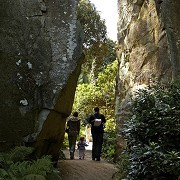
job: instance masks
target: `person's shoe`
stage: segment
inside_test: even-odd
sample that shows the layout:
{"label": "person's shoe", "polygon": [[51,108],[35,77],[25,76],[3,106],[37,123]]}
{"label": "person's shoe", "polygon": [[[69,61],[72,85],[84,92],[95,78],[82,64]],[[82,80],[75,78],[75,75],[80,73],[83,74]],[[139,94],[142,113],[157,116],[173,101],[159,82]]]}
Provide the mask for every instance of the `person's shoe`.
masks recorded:
{"label": "person's shoe", "polygon": [[100,158],[97,158],[96,161],[100,161]]}
{"label": "person's shoe", "polygon": [[70,152],[70,159],[74,159],[74,153],[72,152]]}
{"label": "person's shoe", "polygon": [[95,158],[92,158],[92,160],[95,160]]}
{"label": "person's shoe", "polygon": [[70,159],[74,159],[73,155],[72,157],[71,155]]}

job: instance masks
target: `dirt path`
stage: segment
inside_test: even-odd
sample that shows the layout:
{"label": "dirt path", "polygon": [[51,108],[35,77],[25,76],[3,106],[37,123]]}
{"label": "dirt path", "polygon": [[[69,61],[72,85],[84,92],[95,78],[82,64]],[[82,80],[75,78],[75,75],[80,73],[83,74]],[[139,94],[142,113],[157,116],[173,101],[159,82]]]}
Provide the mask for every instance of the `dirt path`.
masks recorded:
{"label": "dirt path", "polygon": [[102,159],[100,160],[102,161],[92,161],[91,158],[91,150],[86,150],[86,155],[84,160],[79,160],[77,150],[75,153],[75,158],[74,160],[70,160],[69,155],[69,151],[67,150],[64,151],[66,158],[66,160],[60,160],[58,164],[58,168],[60,171],[62,176],[62,180],[112,180],[112,177],[113,175],[116,171],[116,169],[114,165],[109,163]]}

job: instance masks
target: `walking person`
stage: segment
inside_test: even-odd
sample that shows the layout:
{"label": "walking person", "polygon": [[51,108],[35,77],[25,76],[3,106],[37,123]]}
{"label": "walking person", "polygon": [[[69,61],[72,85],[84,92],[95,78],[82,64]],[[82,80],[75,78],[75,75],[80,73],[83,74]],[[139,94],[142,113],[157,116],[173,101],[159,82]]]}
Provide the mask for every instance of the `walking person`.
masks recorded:
{"label": "walking person", "polygon": [[100,114],[99,109],[98,107],[95,107],[94,110],[95,113],[94,114],[90,116],[89,121],[89,122],[91,125],[91,130],[93,142],[92,149],[92,160],[100,161],[101,154],[103,141],[104,127],[104,125],[106,122],[105,116],[102,114]]}
{"label": "walking person", "polygon": [[91,128],[90,124],[87,124],[86,127],[86,132],[85,130],[86,134],[86,142],[89,144],[91,136]]}
{"label": "walking person", "polygon": [[78,112],[74,112],[72,117],[67,121],[68,137],[69,145],[70,159],[74,159],[74,155],[76,144],[77,137],[79,136],[80,128],[80,121],[78,117]]}
{"label": "walking person", "polygon": [[79,152],[79,159],[84,159],[85,155],[85,147],[89,145],[86,143],[84,136],[83,138],[82,136],[77,144]]}

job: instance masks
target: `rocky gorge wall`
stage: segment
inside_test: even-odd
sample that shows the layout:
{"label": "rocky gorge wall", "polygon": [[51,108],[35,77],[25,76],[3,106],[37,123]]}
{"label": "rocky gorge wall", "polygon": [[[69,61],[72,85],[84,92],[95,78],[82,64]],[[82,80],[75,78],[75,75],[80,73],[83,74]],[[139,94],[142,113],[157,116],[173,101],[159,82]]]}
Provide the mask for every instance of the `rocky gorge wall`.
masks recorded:
{"label": "rocky gorge wall", "polygon": [[0,151],[5,150],[16,145],[20,145],[25,141],[29,141],[28,137],[37,141],[35,145],[39,155],[47,152],[43,146],[43,141],[53,140],[56,144],[55,151],[58,151],[64,136],[64,130],[66,119],[71,113],[77,81],[80,73],[83,58],[82,51],[82,40],[83,36],[81,27],[76,17],[76,9],[78,1],[74,0],[55,0],[51,1],[45,0],[1,0],[0,13],[0,92]]}
{"label": "rocky gorge wall", "polygon": [[116,93],[116,105],[117,137],[117,154],[127,145],[121,134],[121,131],[124,121],[128,120],[130,114],[129,107],[129,96],[132,92],[149,84],[155,80],[163,83],[167,83],[175,80],[179,78],[180,70],[180,1],[178,0],[119,0],[118,3],[119,12],[118,33],[118,54],[119,66]]}

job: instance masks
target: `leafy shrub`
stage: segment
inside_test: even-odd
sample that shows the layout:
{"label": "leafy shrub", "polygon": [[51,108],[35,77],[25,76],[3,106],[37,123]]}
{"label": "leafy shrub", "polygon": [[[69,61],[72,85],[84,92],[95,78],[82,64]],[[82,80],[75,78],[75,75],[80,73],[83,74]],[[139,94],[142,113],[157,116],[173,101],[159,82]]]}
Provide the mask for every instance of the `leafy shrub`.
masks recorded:
{"label": "leafy shrub", "polygon": [[127,140],[128,145],[126,151],[128,155],[127,161],[129,166],[125,168],[126,172],[126,178],[131,180],[138,179],[138,180],[145,179],[170,179],[174,180],[180,178],[180,154],[179,150],[180,146],[179,144],[180,140],[180,126],[179,122],[180,116],[180,87],[179,83],[175,83],[165,87],[158,86],[138,91],[135,97],[132,101],[132,109],[133,115],[129,121],[125,124],[124,133]]}
{"label": "leafy shrub", "polygon": [[116,166],[118,170],[116,172],[113,176],[113,179],[118,180],[123,180],[121,179],[126,180],[123,178],[127,177],[127,171],[129,164],[128,158],[128,154],[127,151],[123,151],[121,154],[121,157],[119,161],[117,162],[116,160]]}
{"label": "leafy shrub", "polygon": [[102,156],[107,160],[111,162],[115,161],[114,160],[115,151],[116,137],[115,126],[116,128],[115,122],[113,118],[108,118],[108,116],[105,118],[107,119],[105,127],[105,131],[103,141]]}
{"label": "leafy shrub", "polygon": [[116,138],[115,131],[113,130],[108,130],[110,131],[106,131],[104,135],[104,139],[102,151],[102,155],[103,157],[111,162],[113,162],[114,158],[115,150],[115,142]]}
{"label": "leafy shrub", "polygon": [[31,161],[26,158],[31,154],[32,150],[32,148],[28,147],[16,147],[8,153],[4,153],[0,154],[1,161],[0,174],[0,179],[5,180],[11,180],[9,179],[19,180],[42,179],[42,180],[46,179],[51,180],[51,177],[53,177],[52,180],[56,177],[55,179],[60,179],[60,177],[57,170],[53,168],[50,156],[45,156],[40,159],[35,160]]}

